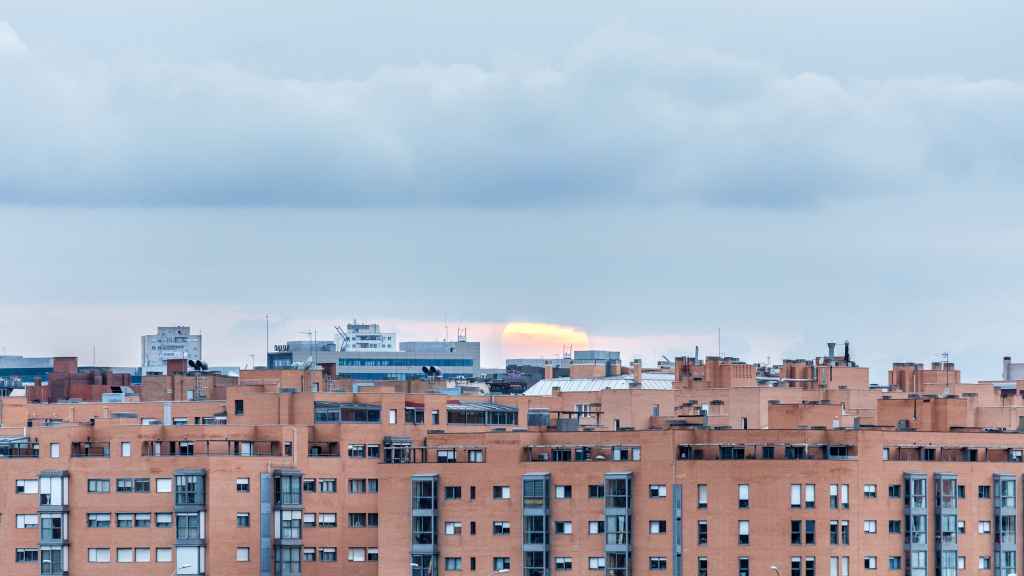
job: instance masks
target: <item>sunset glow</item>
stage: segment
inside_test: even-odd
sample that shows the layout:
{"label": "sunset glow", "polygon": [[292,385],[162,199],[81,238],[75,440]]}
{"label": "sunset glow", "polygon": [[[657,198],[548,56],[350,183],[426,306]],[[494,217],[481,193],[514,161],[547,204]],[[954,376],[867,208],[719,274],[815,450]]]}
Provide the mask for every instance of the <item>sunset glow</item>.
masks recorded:
{"label": "sunset glow", "polygon": [[563,350],[570,346],[577,350],[587,348],[589,344],[589,338],[586,332],[575,327],[554,324],[527,322],[512,322],[505,326],[502,333],[502,344],[503,352],[506,357],[533,357],[556,356],[561,354]]}

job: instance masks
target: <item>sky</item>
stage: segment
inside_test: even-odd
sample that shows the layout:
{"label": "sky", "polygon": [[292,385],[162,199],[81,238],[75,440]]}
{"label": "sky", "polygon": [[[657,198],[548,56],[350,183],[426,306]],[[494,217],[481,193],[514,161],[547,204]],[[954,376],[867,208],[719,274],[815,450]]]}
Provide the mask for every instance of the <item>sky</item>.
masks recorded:
{"label": "sky", "polygon": [[[1024,5],[1013,1],[939,2],[640,2],[396,3],[112,2],[0,2],[0,354],[75,355],[107,365],[138,364],[140,336],[160,325],[187,324],[202,333],[208,363],[239,366],[264,357],[268,313],[271,343],[300,338],[306,329],[326,335],[351,318],[378,322],[404,339],[440,338],[462,326],[483,343],[485,365],[500,366],[506,355],[558,356],[566,342],[616,350],[649,363],[695,350],[759,361],[822,355],[827,341],[851,341],[854,358],[880,383],[893,361],[932,362],[947,352],[968,379],[997,378],[1002,355],[1024,356],[1019,330],[1024,316],[1020,182],[1024,181],[1024,36],[1018,33]],[[545,338],[509,339],[508,323],[550,324]]]}

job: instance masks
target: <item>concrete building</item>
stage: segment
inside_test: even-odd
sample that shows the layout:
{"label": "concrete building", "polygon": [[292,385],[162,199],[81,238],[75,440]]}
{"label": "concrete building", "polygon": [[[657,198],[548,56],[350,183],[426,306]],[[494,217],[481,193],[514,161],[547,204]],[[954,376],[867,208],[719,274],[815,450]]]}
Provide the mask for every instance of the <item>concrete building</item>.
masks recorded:
{"label": "concrete building", "polygon": [[172,359],[181,359],[197,361],[202,361],[202,336],[198,334],[191,334],[191,328],[186,326],[157,327],[157,333],[153,335],[144,335],[141,339],[141,366],[143,374],[152,373],[164,373],[166,361]]}
{"label": "concrete building", "polygon": [[395,332],[381,332],[379,324],[361,323],[354,321],[342,329],[339,325],[336,329],[338,336],[338,344],[337,348],[341,351],[350,351],[357,352],[362,351],[373,352],[380,351],[384,352],[396,350],[397,337]]}
{"label": "concrete building", "polygon": [[[132,402],[31,403],[20,393],[0,401],[0,523],[5,534],[0,553],[2,574],[348,575],[422,576],[515,574],[524,576],[591,575],[796,576],[1018,574],[1022,541],[1019,525],[1024,458],[1024,386],[955,382],[922,373],[910,390],[872,388],[863,369],[833,355],[807,360],[790,360],[764,374],[757,366],[729,358],[675,358],[672,371],[646,370],[636,361],[622,374],[588,378],[592,386],[548,384],[544,395],[452,397],[441,394],[396,391],[396,381],[353,391],[325,391],[330,369],[245,371],[216,398],[182,400],[176,384],[171,399]],[[624,386],[601,386],[603,380],[626,381]]]}

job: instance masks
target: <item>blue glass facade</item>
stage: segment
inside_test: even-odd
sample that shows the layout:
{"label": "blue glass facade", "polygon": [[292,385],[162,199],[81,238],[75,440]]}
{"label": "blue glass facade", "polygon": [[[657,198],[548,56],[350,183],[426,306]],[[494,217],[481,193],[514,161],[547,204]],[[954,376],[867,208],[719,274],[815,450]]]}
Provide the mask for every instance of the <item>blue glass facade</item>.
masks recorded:
{"label": "blue glass facade", "polygon": [[338,360],[338,366],[355,367],[421,367],[425,366],[444,367],[473,367],[473,360],[468,358],[436,358],[432,359],[420,358],[342,358]]}

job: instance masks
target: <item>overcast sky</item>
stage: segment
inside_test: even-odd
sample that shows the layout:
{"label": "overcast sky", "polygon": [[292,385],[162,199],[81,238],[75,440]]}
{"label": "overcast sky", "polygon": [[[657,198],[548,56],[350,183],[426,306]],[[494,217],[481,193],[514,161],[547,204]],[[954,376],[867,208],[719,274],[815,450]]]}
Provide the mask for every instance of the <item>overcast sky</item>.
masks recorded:
{"label": "overcast sky", "polygon": [[283,341],[358,316],[416,338],[443,336],[444,319],[483,341],[488,365],[501,363],[501,327],[510,320],[575,326],[596,346],[615,347],[650,362],[701,348],[728,354],[754,361],[821,355],[826,340],[852,340],[854,355],[881,382],[890,361],[931,362],[947,351],[969,378],[997,378],[1002,355],[1024,356],[1024,260],[1021,255],[1024,157],[1024,4],[1012,2],[650,2],[521,2],[348,3],[132,2],[0,2],[0,347],[10,355],[77,354],[104,364],[138,364],[139,336],[160,324],[187,323],[204,332],[208,362],[239,365],[265,349],[264,314],[272,314],[271,341]]}

